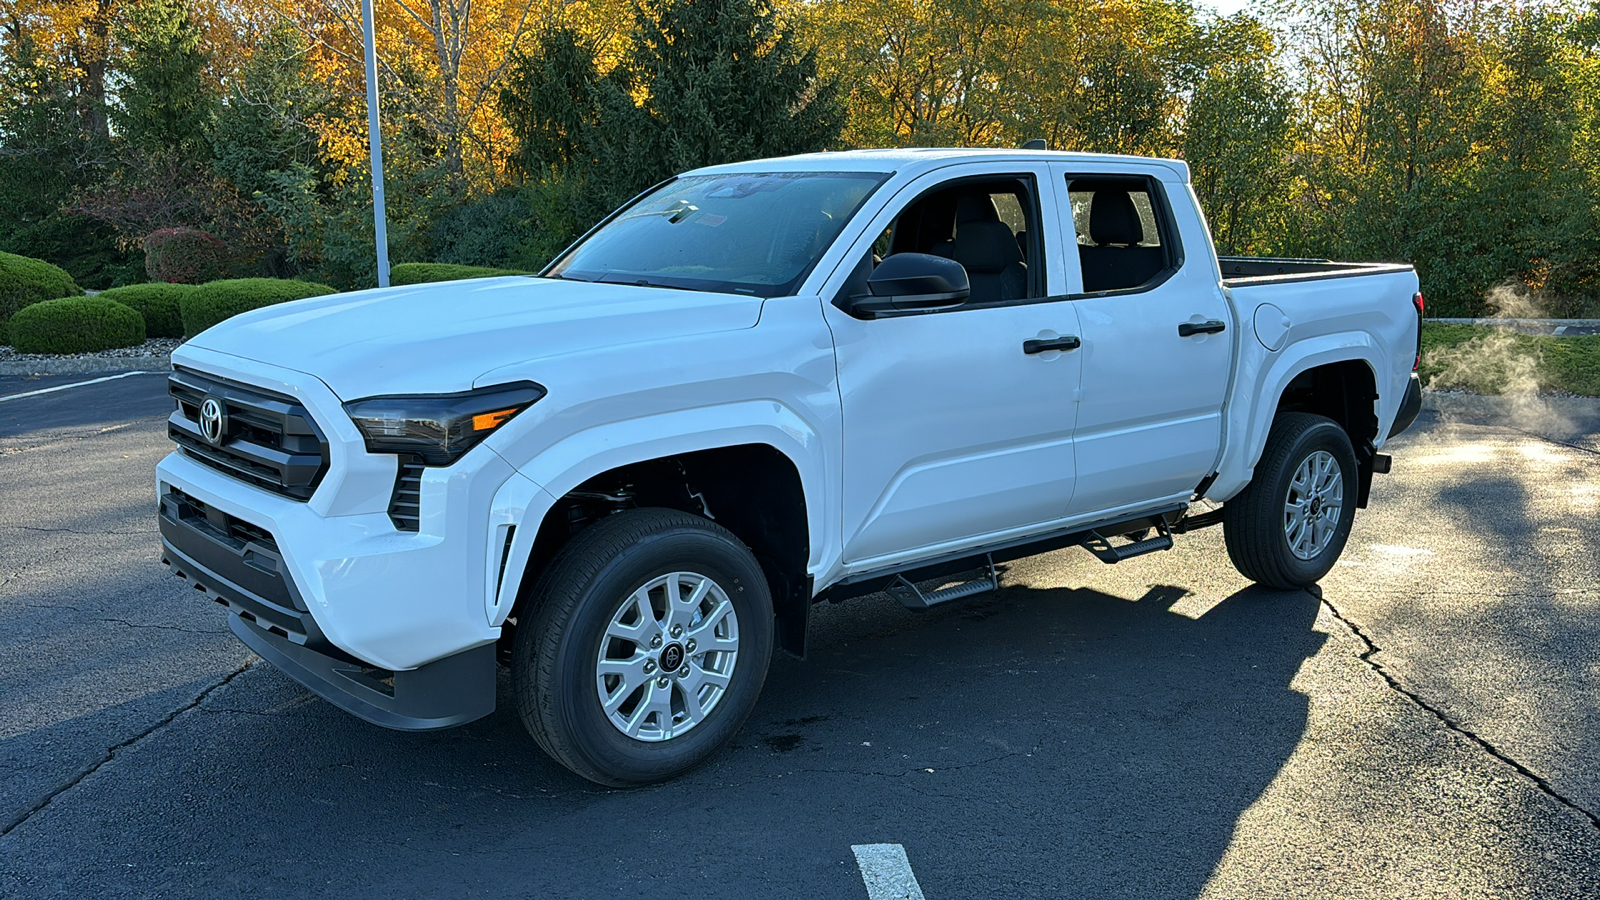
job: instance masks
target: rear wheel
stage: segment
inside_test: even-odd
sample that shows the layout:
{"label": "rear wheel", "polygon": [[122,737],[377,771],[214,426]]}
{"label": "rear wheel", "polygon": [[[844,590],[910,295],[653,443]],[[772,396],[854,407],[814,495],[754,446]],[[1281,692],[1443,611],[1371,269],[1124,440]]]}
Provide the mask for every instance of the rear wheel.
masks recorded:
{"label": "rear wheel", "polygon": [[1357,463],[1347,433],[1332,420],[1312,414],[1291,412],[1278,414],[1251,483],[1224,506],[1224,534],[1230,558],[1237,570],[1257,583],[1284,589],[1305,588],[1315,583],[1332,569],[1347,541],[1355,514]]}
{"label": "rear wheel", "polygon": [[613,514],[581,533],[558,553],[536,587],[532,615],[518,627],[513,650],[513,676],[523,723],[543,749],[574,772],[598,783],[621,788],[673,778],[705,760],[736,732],[750,712],[764,682],[773,643],[773,614],[767,583],[753,554],[728,531],[703,518],[671,510],[647,509]]}

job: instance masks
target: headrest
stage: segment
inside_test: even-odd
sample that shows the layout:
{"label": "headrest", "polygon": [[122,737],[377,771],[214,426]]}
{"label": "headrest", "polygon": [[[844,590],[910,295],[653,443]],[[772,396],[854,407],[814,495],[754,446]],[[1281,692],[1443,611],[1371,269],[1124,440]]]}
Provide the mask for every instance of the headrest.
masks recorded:
{"label": "headrest", "polygon": [[1143,231],[1139,215],[1128,192],[1121,189],[1095,190],[1091,202],[1089,220],[1090,238],[1098,245],[1116,244],[1135,245],[1143,241]]}
{"label": "headrest", "polygon": [[987,192],[964,194],[958,196],[955,221],[958,229],[964,223],[976,221],[998,221],[999,217],[991,197]]}
{"label": "headrest", "polygon": [[1009,227],[998,221],[968,221],[959,226],[954,242],[952,258],[959,262],[970,272],[989,274],[1001,272],[1012,264],[1022,262],[1023,258],[1015,238]]}

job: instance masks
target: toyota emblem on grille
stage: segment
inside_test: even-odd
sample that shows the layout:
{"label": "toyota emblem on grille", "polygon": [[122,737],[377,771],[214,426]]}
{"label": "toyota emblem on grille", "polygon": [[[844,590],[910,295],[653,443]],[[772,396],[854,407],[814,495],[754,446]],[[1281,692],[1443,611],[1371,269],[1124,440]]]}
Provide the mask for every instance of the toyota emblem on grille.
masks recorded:
{"label": "toyota emblem on grille", "polygon": [[215,446],[220,446],[227,433],[227,421],[225,407],[221,401],[214,397],[207,397],[201,404],[199,414],[199,425],[202,435],[207,442]]}

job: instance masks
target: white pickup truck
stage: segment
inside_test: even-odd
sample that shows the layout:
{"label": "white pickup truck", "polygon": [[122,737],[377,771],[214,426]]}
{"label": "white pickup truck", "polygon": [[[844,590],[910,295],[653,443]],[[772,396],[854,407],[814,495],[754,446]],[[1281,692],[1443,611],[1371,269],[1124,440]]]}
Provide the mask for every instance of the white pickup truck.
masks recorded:
{"label": "white pickup truck", "polygon": [[1410,266],[1217,257],[1181,161],[1037,151],[901,150],[816,154],[699,169],[649,190],[592,230],[539,275],[377,290],[305,300],[242,314],[195,337],[173,354],[171,436],[178,447],[157,466],[164,563],[230,612],[231,629],[255,652],[343,710],[392,729],[431,729],[466,723],[494,710],[497,663],[510,666],[519,713],[538,744],[577,774],[607,785],[638,785],[682,774],[729,740],[754,706],[775,647],[803,656],[812,604],[882,590],[917,608],[995,589],[998,562],[1080,544],[1108,563],[1172,546],[1172,534],[1221,523],[1232,562],[1247,578],[1282,589],[1310,586],[1332,567],[1386,457],[1377,451],[1418,414],[1417,358],[1422,299]]}

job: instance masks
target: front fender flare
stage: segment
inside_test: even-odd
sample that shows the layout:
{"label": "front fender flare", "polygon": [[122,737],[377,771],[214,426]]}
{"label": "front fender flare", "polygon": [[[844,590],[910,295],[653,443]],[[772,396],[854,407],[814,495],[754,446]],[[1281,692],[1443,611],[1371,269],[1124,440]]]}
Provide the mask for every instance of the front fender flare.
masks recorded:
{"label": "front fender flare", "polygon": [[[825,513],[826,455],[821,436],[803,418],[785,405],[767,399],[676,411],[604,424],[571,433],[544,448],[517,470],[526,485],[508,484],[503,497],[496,496],[495,523],[502,526],[524,522],[530,527],[519,527],[504,570],[505,574],[491,605],[501,622],[509,611],[524,573],[538,522],[558,499],[597,475],[626,465],[698,451],[742,445],[768,445],[786,457],[796,468],[804,495],[809,543],[807,571],[817,571],[833,523]],[[491,557],[498,553],[499,547],[491,547]]]}

